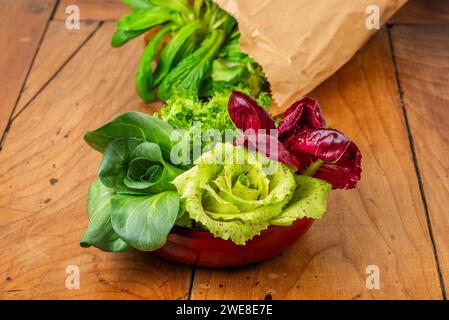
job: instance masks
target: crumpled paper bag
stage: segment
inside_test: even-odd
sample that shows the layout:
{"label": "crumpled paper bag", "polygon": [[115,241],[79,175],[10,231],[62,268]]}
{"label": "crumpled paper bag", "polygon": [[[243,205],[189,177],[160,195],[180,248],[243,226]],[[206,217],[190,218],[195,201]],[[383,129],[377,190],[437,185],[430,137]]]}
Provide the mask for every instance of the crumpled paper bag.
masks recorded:
{"label": "crumpled paper bag", "polygon": [[376,5],[379,9],[381,24],[385,23],[407,0],[213,0],[237,19],[241,33],[241,49],[261,65],[271,85],[274,104],[271,109],[272,113],[277,114],[281,113],[289,104],[308,93],[334,73],[350,59],[377,30],[366,28],[366,21],[370,14],[366,13],[368,6]]}

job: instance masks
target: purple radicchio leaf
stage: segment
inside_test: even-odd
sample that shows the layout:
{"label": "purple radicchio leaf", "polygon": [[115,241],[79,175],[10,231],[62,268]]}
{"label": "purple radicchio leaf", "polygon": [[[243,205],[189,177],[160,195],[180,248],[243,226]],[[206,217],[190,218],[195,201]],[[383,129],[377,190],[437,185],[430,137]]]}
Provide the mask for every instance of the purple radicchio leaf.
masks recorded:
{"label": "purple radicchio leaf", "polygon": [[326,124],[322,114],[320,106],[317,100],[309,97],[303,97],[302,99],[296,102],[290,107],[284,113],[278,127],[280,140],[284,141],[306,130],[325,128]]}
{"label": "purple radicchio leaf", "polygon": [[357,146],[339,131],[332,129],[315,129],[302,132],[288,139],[285,144],[290,153],[295,155],[299,163],[299,172],[303,174],[312,176],[327,181],[332,185],[334,189],[353,189],[361,177],[361,161],[362,157],[360,151]]}
{"label": "purple radicchio leaf", "polygon": [[252,151],[256,151],[264,155],[272,160],[278,161],[292,166],[296,168],[299,168],[299,163],[296,157],[289,152],[285,147],[278,139],[276,135],[272,134],[259,133],[257,134],[246,131],[245,135],[235,140],[235,144],[239,146],[245,146],[248,150]]}
{"label": "purple radicchio leaf", "polygon": [[233,91],[229,99],[228,108],[229,114],[232,121],[238,129],[245,131],[251,129],[257,132],[261,129],[264,129],[268,131],[276,128],[274,121],[267,111],[257,103],[257,102],[247,95],[241,92]]}

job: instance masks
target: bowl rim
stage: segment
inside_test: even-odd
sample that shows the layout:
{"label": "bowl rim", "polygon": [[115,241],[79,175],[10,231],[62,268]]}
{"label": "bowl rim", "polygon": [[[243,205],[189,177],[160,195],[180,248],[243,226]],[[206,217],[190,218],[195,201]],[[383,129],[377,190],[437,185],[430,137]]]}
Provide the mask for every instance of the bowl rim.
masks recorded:
{"label": "bowl rim", "polygon": [[[170,234],[174,231],[178,230],[179,231],[185,234],[185,233],[192,232],[199,233],[203,236],[208,235],[210,235],[214,237],[214,239],[220,239],[226,241],[232,241],[228,239],[228,240],[223,239],[219,237],[216,237],[213,233],[208,230],[204,230],[197,228],[195,228],[180,226],[175,225],[170,232]],[[317,219],[308,217],[304,217],[294,221],[291,225],[288,226],[270,225],[265,229],[261,232],[269,230],[273,228],[285,228],[292,227],[294,224],[300,222],[298,221],[308,220],[312,222],[313,222]]]}

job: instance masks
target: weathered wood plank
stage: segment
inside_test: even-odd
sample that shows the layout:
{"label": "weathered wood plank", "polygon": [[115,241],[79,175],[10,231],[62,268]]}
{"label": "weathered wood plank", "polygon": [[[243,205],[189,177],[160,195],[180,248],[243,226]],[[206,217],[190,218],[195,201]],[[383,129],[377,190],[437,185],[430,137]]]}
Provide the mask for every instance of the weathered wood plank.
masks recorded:
{"label": "weathered wood plank", "polygon": [[[100,28],[90,40],[37,97],[14,121],[4,147],[0,154],[0,275],[0,291],[3,298],[39,298],[50,299],[87,298],[126,299],[130,298],[161,299],[187,299],[192,269],[169,264],[147,253],[132,252],[123,254],[107,254],[93,248],[85,249],[78,246],[88,222],[85,211],[86,193],[89,183],[95,179],[101,155],[92,150],[83,142],[82,137],[86,130],[95,128],[122,112],[138,108],[140,103],[134,89],[134,74],[143,47],[138,41],[131,43],[124,49],[112,49],[108,43],[114,28],[113,23],[107,23]],[[80,266],[80,290],[67,290],[65,286],[67,265]]]}
{"label": "weathered wood plank", "polygon": [[71,5],[75,5],[79,7],[80,11],[80,20],[117,20],[130,11],[122,2],[121,0],[61,0],[56,12],[54,18],[58,20],[65,20],[67,17],[66,10],[67,6]]}
{"label": "weathered wood plank", "polygon": [[417,157],[432,227],[441,264],[443,277],[447,291],[449,287],[449,208],[449,105],[449,25],[443,26],[397,26],[392,29],[392,37],[400,81],[403,91],[403,96]]}
{"label": "weathered wood plank", "polygon": [[449,22],[449,2],[446,0],[409,0],[388,23],[393,24],[432,24],[445,23]]}
{"label": "weathered wood plank", "polygon": [[[343,68],[311,94],[319,99],[331,126],[342,130],[355,140],[363,152],[363,178],[357,189],[350,191],[334,191],[331,196],[327,216],[312,227],[308,234],[282,256],[262,264],[244,268],[222,271],[197,269],[193,294],[193,299],[239,299],[243,298],[256,299],[272,298],[279,299],[441,299],[442,295],[416,176],[412,160],[397,89],[386,32],[382,30]],[[370,290],[366,288],[366,268],[371,265],[379,266],[380,273],[380,290]]]}
{"label": "weathered wood plank", "polygon": [[7,125],[12,111],[16,103],[38,47],[56,2],[56,0],[38,0],[34,1],[26,0],[5,0],[0,2],[0,28],[4,31],[0,39],[0,47],[2,51],[0,58],[0,137],[2,136]]}
{"label": "weathered wood plank", "polygon": [[65,26],[64,22],[58,21],[51,21],[44,39],[37,55],[18,103],[13,113],[14,118],[22,109],[45,85],[55,74],[80,47],[83,43],[94,31],[98,26],[99,22],[82,22],[79,30],[68,30]]}

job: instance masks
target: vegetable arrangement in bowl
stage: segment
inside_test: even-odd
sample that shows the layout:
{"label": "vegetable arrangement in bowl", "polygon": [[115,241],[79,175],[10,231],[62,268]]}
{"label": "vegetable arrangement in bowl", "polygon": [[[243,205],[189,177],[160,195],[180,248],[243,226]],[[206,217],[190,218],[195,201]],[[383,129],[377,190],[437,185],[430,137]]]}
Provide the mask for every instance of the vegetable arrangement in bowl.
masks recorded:
{"label": "vegetable arrangement in bowl", "polygon": [[[217,142],[203,148],[202,154],[191,163],[183,163],[177,146],[185,137],[175,140],[177,130],[167,122],[156,117],[136,112],[125,113],[100,128],[85,135],[86,143],[104,154],[99,170],[99,179],[90,186],[88,201],[89,226],[81,242],[83,247],[94,246],[106,251],[118,252],[133,248],[145,251],[153,251],[174,260],[208,266],[224,266],[250,263],[269,257],[257,255],[252,259],[235,260],[235,256],[228,257],[231,251],[247,247],[251,249],[253,243],[274,233],[279,239],[284,233],[287,240],[293,237],[288,231],[303,233],[311,220],[321,218],[325,213],[328,193],[333,188],[353,188],[361,176],[361,154],[356,145],[340,132],[326,127],[317,101],[306,97],[291,106],[282,117],[278,126],[266,110],[249,96],[241,92],[233,92],[229,100],[228,119],[239,129],[229,142]],[[190,228],[195,234],[202,233],[210,234],[209,242],[217,239],[228,243],[223,250],[225,257],[213,264],[206,253],[188,241],[173,248],[179,228]],[[208,249],[209,254],[216,254],[224,244],[219,242],[213,249]],[[277,250],[266,248],[271,256],[286,248],[282,247]],[[283,232],[269,233],[270,229],[286,227]],[[308,222],[307,226],[295,229],[302,221]],[[223,127],[229,126],[229,121],[223,121]]]}
{"label": "vegetable arrangement in bowl", "polygon": [[[157,97],[166,101],[165,106],[152,116],[137,112],[129,112],[121,115],[96,130],[86,133],[85,140],[91,147],[103,154],[96,181],[89,186],[87,211],[90,221],[80,245],[84,247],[93,246],[108,252],[120,252],[134,248],[143,251],[151,251],[165,258],[184,263],[212,267],[236,266],[263,260],[275,256],[293,243],[310,227],[314,220],[322,218],[326,210],[328,193],[333,189],[353,189],[361,176],[361,153],[355,144],[339,131],[327,127],[318,102],[306,96],[287,109],[283,115],[275,119],[266,111],[270,101],[266,79],[256,62],[240,51],[238,29],[234,19],[209,0],[124,0],[133,12],[119,21],[112,42],[113,46],[119,46],[153,28],[159,28],[145,50],[136,77],[138,93],[147,102]],[[164,46],[163,41],[168,34],[170,39]]]}

